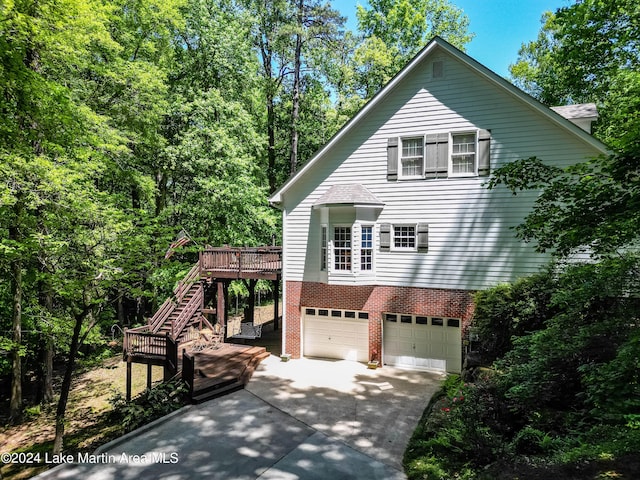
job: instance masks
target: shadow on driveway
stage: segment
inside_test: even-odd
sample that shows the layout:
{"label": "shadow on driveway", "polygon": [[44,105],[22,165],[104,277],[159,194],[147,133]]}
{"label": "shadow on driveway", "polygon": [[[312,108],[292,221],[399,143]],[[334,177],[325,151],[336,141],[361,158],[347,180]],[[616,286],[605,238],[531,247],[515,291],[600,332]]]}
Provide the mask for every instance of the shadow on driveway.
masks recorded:
{"label": "shadow on driveway", "polygon": [[376,371],[368,370],[364,364],[304,359],[284,363],[272,355],[259,369],[246,389],[199,405],[186,407],[102,447],[83,464],[66,464],[38,476],[42,479],[125,480],[159,479],[282,480],[323,480],[327,479],[400,480],[406,478],[400,465],[404,448],[422,412],[441,377],[433,374],[401,371],[387,367]]}
{"label": "shadow on driveway", "polygon": [[370,370],[360,363],[346,361],[311,359],[306,358],[284,362],[273,356],[263,361],[246,388],[260,398],[300,421],[332,438],[339,440],[373,458],[402,471],[402,457],[408,441],[431,397],[440,386],[443,376],[435,373],[403,370],[386,366],[376,370]]}

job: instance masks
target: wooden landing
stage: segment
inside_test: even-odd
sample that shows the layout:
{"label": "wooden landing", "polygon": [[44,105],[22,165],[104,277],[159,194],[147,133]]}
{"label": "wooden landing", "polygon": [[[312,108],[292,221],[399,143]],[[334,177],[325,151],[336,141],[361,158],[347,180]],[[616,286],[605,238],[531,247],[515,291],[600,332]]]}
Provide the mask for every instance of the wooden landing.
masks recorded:
{"label": "wooden landing", "polygon": [[192,354],[194,358],[193,391],[191,398],[192,403],[200,403],[243,388],[248,382],[261,361],[270,355],[264,347],[229,344],[225,343],[218,349],[199,352]]}

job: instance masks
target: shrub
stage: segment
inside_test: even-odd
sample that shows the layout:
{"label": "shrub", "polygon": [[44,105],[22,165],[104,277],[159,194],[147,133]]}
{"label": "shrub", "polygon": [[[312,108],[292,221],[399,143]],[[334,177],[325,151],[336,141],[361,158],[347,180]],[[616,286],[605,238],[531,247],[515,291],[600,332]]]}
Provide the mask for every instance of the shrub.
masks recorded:
{"label": "shrub", "polygon": [[476,328],[480,338],[480,353],[484,364],[488,365],[498,358],[502,356],[512,348],[512,338],[543,328],[545,321],[553,315],[554,309],[549,306],[555,282],[552,270],[550,269],[537,275],[523,278],[512,284],[504,284],[482,291],[477,292],[475,296],[475,309],[472,326]]}
{"label": "shrub", "polygon": [[504,454],[503,447],[506,443],[503,437],[505,430],[496,420],[500,418],[498,411],[502,409],[495,395],[492,380],[482,380],[475,384],[465,384],[456,376],[451,376],[446,380],[438,393],[433,398],[407,449],[404,460],[409,478],[433,479],[448,478],[470,478],[475,469],[491,463]]}
{"label": "shrub", "polygon": [[123,398],[121,394],[115,395],[111,400],[113,407],[113,419],[121,422],[125,432],[131,431],[143,425],[168,414],[180,408],[185,405],[185,400],[188,390],[184,383],[180,380],[172,380],[172,381],[161,383],[148,390],[130,402],[126,402]]}

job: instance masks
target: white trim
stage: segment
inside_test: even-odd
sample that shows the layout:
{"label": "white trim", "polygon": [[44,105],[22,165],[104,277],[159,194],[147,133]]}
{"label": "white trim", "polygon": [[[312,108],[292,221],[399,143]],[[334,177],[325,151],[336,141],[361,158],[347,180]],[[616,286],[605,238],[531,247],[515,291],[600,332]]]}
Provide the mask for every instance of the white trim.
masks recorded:
{"label": "white trim", "polygon": [[[398,252],[416,252],[418,247],[417,242],[417,223],[391,223],[391,235],[390,250]],[[414,245],[413,247],[396,247],[395,243],[396,235],[396,227],[411,227],[414,229],[414,233],[413,237]]]}
{"label": "white trim", "polygon": [[[423,179],[425,171],[425,135],[417,134],[415,135],[407,135],[399,137],[398,148],[398,163],[397,170],[398,180],[408,180]],[[421,140],[421,146],[422,150],[421,161],[418,175],[403,175],[403,144],[405,140],[417,140]],[[419,158],[417,157],[405,157],[408,158]]]}
{"label": "white trim", "polygon": [[501,88],[520,101],[525,103],[561,128],[568,131],[603,154],[610,154],[609,149],[601,142],[574,124],[513,85],[486,67],[453,46],[441,38],[436,36],[385,86],[321,148],[310,158],[308,162],[284,183],[269,199],[270,203],[277,206],[282,202],[282,195],[288,190],[290,186],[304,176],[321,157],[344,137],[401,82],[407,76],[427,57],[437,48],[442,49],[486,79]]}
{"label": "white trim", "polygon": [[[282,319],[281,326],[282,330],[281,341],[281,353],[292,353],[286,351],[287,327],[287,315],[286,317],[287,307],[286,296],[287,290],[286,286],[287,266],[286,258],[287,246],[286,235],[282,235],[282,257],[281,264],[282,268],[281,281],[280,280],[282,291]],[[287,213],[286,209],[282,209],[282,231],[286,232],[287,217]]]}
{"label": "white trim", "polygon": [[[448,176],[451,178],[478,177],[478,153],[479,147],[478,143],[479,131],[478,129],[469,129],[467,130],[455,130],[449,132],[448,165]],[[461,172],[455,173],[453,170],[453,159],[454,155],[453,148],[453,137],[460,135],[470,135],[474,135],[474,142],[475,146],[473,154],[474,155],[473,166],[473,172]]]}

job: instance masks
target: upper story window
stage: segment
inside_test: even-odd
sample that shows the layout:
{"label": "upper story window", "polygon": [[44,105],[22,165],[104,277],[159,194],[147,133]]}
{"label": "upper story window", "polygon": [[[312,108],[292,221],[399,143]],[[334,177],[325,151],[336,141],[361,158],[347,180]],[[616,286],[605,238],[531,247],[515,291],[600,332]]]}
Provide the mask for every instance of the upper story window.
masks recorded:
{"label": "upper story window", "polygon": [[491,134],[488,130],[478,129],[469,131],[430,133],[425,136],[403,137],[405,138],[389,137],[387,145],[387,179],[391,181],[401,179],[438,179],[450,177],[471,176],[485,176],[490,174],[490,156]]}
{"label": "upper story window", "polygon": [[422,177],[423,173],[424,147],[424,142],[423,137],[414,137],[410,138],[402,138],[402,152],[400,161],[401,165],[401,178],[418,178]]}
{"label": "upper story window", "polygon": [[333,256],[334,262],[334,270],[339,271],[351,271],[352,267],[351,234],[351,226],[336,226],[334,229]]}
{"label": "upper story window", "polygon": [[464,133],[462,134],[451,134],[451,141],[452,148],[451,153],[451,164],[450,171],[451,175],[475,175],[476,171],[476,133]]}
{"label": "upper story window", "polygon": [[368,271],[372,270],[373,266],[373,227],[369,225],[363,225],[361,228],[361,240],[360,263],[361,271]]}

